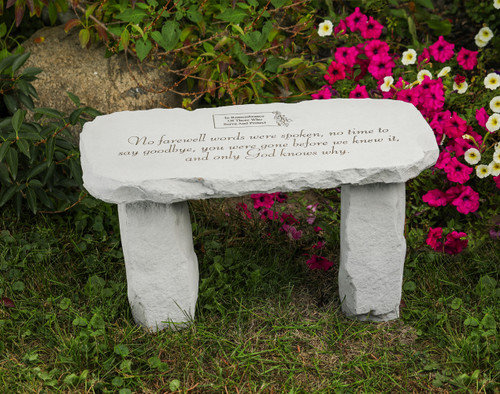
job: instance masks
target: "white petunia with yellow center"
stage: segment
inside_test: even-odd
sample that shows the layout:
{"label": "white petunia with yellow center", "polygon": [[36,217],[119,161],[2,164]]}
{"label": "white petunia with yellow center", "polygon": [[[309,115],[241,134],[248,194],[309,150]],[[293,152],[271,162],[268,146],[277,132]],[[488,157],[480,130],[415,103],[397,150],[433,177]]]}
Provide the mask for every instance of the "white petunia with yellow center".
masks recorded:
{"label": "white petunia with yellow center", "polygon": [[491,115],[486,123],[486,128],[492,133],[500,129],[500,114],[496,113]]}
{"label": "white petunia with yellow center", "polygon": [[408,49],[407,51],[403,52],[402,57],[402,61],[403,65],[411,65],[415,63],[417,59],[417,54],[415,50],[413,49]]}
{"label": "white petunia with yellow center", "polygon": [[494,8],[499,9],[500,9],[500,0],[493,0],[493,4]]}
{"label": "white petunia with yellow center", "polygon": [[458,83],[454,82],[453,85],[453,90],[457,91],[460,94],[462,94],[466,92],[468,88],[468,84],[465,80],[464,82],[456,84]]}
{"label": "white petunia with yellow center", "polygon": [[500,164],[500,150],[495,150],[494,154],[493,155],[493,162]]}
{"label": "white petunia with yellow center", "polygon": [[438,78],[443,77],[447,75],[448,75],[451,70],[451,67],[447,66],[445,67],[439,72],[437,76]]}
{"label": "white petunia with yellow center", "polygon": [[425,70],[421,70],[417,75],[417,78],[418,82],[422,82],[423,81],[425,76],[428,76],[431,80],[432,78],[432,73],[430,71],[423,69]]}
{"label": "white petunia with yellow center", "polygon": [[492,176],[496,176],[500,175],[500,163],[497,163],[493,161],[488,165],[490,172],[490,173]]}
{"label": "white petunia with yellow center", "polygon": [[389,92],[391,88],[391,85],[393,85],[394,81],[393,77],[389,76],[385,76],[383,81],[384,81],[380,87],[380,90],[384,92]]}
{"label": "white petunia with yellow center", "polygon": [[472,165],[476,164],[480,161],[481,157],[481,155],[478,149],[474,148],[471,148],[467,150],[464,155],[464,158],[467,163]]}
{"label": "white petunia with yellow center", "polygon": [[490,101],[489,105],[492,111],[498,113],[500,113],[500,96],[496,96]]}
{"label": "white petunia with yellow center", "polygon": [[485,87],[491,90],[495,90],[496,88],[500,86],[500,75],[496,73],[490,73],[485,77],[484,82]]}
{"label": "white petunia with yellow center", "polygon": [[493,37],[493,33],[491,29],[487,27],[484,27],[480,29],[476,37],[482,41],[486,42],[487,44]]}
{"label": "white petunia with yellow center", "polygon": [[327,20],[325,20],[325,21],[319,24],[318,31],[318,35],[322,37],[329,36],[332,34],[333,30],[333,24],[331,21]]}
{"label": "white petunia with yellow center", "polygon": [[475,43],[477,47],[482,48],[486,46],[487,44],[488,43],[480,39],[478,35],[476,35],[475,38]]}
{"label": "white petunia with yellow center", "polygon": [[484,178],[490,175],[490,170],[489,166],[483,164],[481,165],[476,166],[476,175],[480,178]]}

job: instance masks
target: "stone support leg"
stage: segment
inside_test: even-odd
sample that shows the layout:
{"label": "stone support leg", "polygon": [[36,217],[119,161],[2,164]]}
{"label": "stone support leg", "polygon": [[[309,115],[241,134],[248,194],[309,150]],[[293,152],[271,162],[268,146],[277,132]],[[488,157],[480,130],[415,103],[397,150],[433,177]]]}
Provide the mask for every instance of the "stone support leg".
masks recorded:
{"label": "stone support leg", "polygon": [[129,301],[134,319],[138,324],[154,331],[168,327],[174,328],[186,326],[194,317],[199,278],[197,257],[194,251],[191,225],[187,203],[163,204],[144,201],[135,203],[120,204],[118,208],[122,246],[125,260]]}
{"label": "stone support leg", "polygon": [[405,208],[405,183],[386,184],[378,183],[361,186],[351,185],[341,186],[341,250],[339,276],[339,293],[342,304],[342,309],[347,316],[361,320],[384,321],[391,320],[399,317],[399,308],[401,297],[403,270],[406,250],[406,244],[404,236]]}

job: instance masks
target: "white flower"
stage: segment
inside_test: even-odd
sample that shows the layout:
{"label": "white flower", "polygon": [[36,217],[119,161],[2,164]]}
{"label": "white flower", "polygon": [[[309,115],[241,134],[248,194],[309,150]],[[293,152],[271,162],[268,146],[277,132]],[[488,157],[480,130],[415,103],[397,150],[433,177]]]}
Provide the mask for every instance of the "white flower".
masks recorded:
{"label": "white flower", "polygon": [[448,74],[451,70],[451,67],[447,66],[445,67],[439,72],[437,76],[438,78],[448,75]]}
{"label": "white flower", "polygon": [[476,166],[476,175],[480,178],[484,178],[490,175],[490,170],[489,166],[483,164],[481,165]]}
{"label": "white flower", "polygon": [[488,166],[491,174],[492,176],[496,176],[500,175],[500,163],[499,163],[492,161]]}
{"label": "white flower", "polygon": [[478,35],[476,35],[475,38],[475,43],[477,47],[482,48],[486,46],[487,44],[487,42],[480,39]]}
{"label": "white flower", "polygon": [[468,83],[465,81],[459,84],[458,85],[455,81],[453,84],[453,90],[455,90],[460,94],[462,94],[466,92],[468,88]]}
{"label": "white flower", "polygon": [[499,75],[495,73],[490,73],[485,77],[484,82],[485,87],[489,89],[494,90],[498,87],[500,86],[500,75]]}
{"label": "white flower", "polygon": [[493,162],[498,163],[496,164],[500,164],[500,150],[495,150],[494,154],[493,155]]}
{"label": "white flower", "polygon": [[500,0],[493,0],[493,4],[494,8],[499,9],[500,9]]}
{"label": "white flower", "polygon": [[490,116],[486,124],[486,128],[492,133],[500,128],[500,114],[496,113]]}
{"label": "white flower", "polygon": [[318,35],[322,37],[329,36],[332,34],[333,30],[333,25],[331,21],[327,20],[325,20],[325,21],[319,24],[318,31]]}
{"label": "white flower", "polygon": [[476,36],[476,38],[484,42],[488,43],[493,37],[493,33],[491,29],[487,27],[484,27],[480,29]]}
{"label": "white flower", "polygon": [[384,81],[382,85],[380,86],[380,90],[384,92],[389,92],[394,81],[393,77],[389,76],[385,76],[387,77],[384,77]]}
{"label": "white flower", "polygon": [[464,158],[467,163],[472,165],[476,164],[480,161],[481,157],[480,151],[475,148],[471,148],[467,150],[464,155]]}
{"label": "white flower", "polygon": [[432,73],[430,71],[423,69],[425,70],[421,70],[417,75],[417,79],[420,83],[421,82],[423,81],[425,76],[428,76],[431,80],[432,78]]}
{"label": "white flower", "polygon": [[500,96],[493,97],[489,104],[490,107],[493,112],[500,113]]}
{"label": "white flower", "polygon": [[402,61],[403,65],[411,65],[415,63],[417,59],[417,54],[415,50],[413,49],[408,49],[407,51],[403,52],[402,57]]}

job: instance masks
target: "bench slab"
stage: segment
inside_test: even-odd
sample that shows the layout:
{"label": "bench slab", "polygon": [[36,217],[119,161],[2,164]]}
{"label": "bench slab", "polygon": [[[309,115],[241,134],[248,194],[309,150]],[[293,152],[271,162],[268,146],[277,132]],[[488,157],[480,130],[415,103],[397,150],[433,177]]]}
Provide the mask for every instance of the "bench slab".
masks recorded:
{"label": "bench slab", "polygon": [[146,111],[122,112],[101,116],[85,124],[80,141],[84,186],[94,197],[119,205],[120,227],[127,274],[129,300],[135,320],[140,324],[153,330],[185,324],[194,316],[198,285],[198,273],[186,200],[241,196],[257,193],[341,187],[341,263],[339,275],[339,289],[344,313],[357,319],[388,320],[398,317],[405,251],[404,227],[405,205],[404,183],[435,163],[439,152],[432,129],[414,106],[400,101],[365,99],[331,99],[288,104],[281,103],[220,107],[190,111],[179,109],[158,109]]}

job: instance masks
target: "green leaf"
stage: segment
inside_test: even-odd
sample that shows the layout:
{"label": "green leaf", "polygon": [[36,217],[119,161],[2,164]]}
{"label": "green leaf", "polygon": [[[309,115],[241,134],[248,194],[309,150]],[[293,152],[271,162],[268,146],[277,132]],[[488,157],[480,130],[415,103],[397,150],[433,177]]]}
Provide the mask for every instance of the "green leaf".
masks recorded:
{"label": "green leaf", "polygon": [[30,158],[29,145],[29,144],[26,140],[22,139],[20,139],[16,141],[16,144],[19,149],[23,154],[29,158]]}
{"label": "green leaf", "polygon": [[10,146],[10,142],[9,140],[5,140],[0,146],[0,162],[2,162],[5,156],[7,151]]}
{"label": "green leaf", "polygon": [[167,52],[173,49],[177,45],[181,32],[178,23],[175,21],[170,20],[165,23],[162,28],[161,32],[155,31],[151,33],[151,37]]}
{"label": "green leaf", "polygon": [[85,327],[89,324],[88,323],[86,319],[81,317],[77,317],[72,321],[72,325],[74,326]]}
{"label": "green leaf", "polygon": [[1,193],[0,194],[0,207],[2,206],[14,196],[17,190],[17,185],[12,185],[7,189],[3,188]]}
{"label": "green leaf", "polygon": [[482,320],[480,324],[481,328],[492,329],[496,329],[496,322],[494,318],[490,313],[486,313]]}
{"label": "green leaf", "polygon": [[46,116],[54,118],[58,118],[62,119],[63,118],[63,114],[61,112],[51,108],[36,108],[34,112],[37,114],[41,114]]}
{"label": "green leaf", "polygon": [[26,61],[29,58],[30,54],[29,52],[22,54],[17,56],[14,60],[12,64],[12,72],[16,72]]}
{"label": "green leaf", "polygon": [[203,16],[198,10],[198,6],[196,5],[192,5],[188,10],[186,14],[188,18],[188,19],[195,23],[200,23],[202,20],[203,22]]}
{"label": "green leaf", "polygon": [[121,44],[122,44],[124,49],[126,50],[128,47],[130,39],[130,34],[128,30],[129,29],[124,29],[121,34],[120,39]]}
{"label": "green leaf", "polygon": [[59,308],[63,310],[64,310],[68,309],[71,304],[71,300],[70,299],[65,297],[59,303]]}
{"label": "green leaf", "polygon": [[129,352],[129,350],[127,346],[122,344],[119,344],[114,346],[114,353],[124,357],[128,356]]}
{"label": "green leaf", "polygon": [[463,303],[462,299],[460,298],[454,298],[450,306],[451,306],[452,309],[456,310],[460,308]]}
{"label": "green leaf", "polygon": [[138,24],[142,22],[142,21],[147,15],[146,11],[145,11],[137,7],[133,9],[131,8],[127,8],[121,13],[116,16],[116,19],[135,24]]}
{"label": "green leaf", "polygon": [[78,381],[78,377],[76,374],[72,373],[73,374],[68,375],[64,378],[63,382],[68,385],[76,385]]}
{"label": "green leaf", "polygon": [[66,92],[68,96],[74,104],[78,107],[80,107],[81,103],[80,104],[80,99],[74,94],[68,91]]}
{"label": "green leaf", "polygon": [[149,40],[145,39],[138,39],[135,43],[136,54],[141,62],[146,58],[152,48],[152,44]]}
{"label": "green leaf", "polygon": [[248,15],[246,11],[240,8],[236,8],[234,9],[230,8],[226,8],[220,15],[216,16],[216,19],[219,19],[229,23],[240,24]]}
{"label": "green leaf", "polygon": [[296,67],[304,62],[304,60],[301,56],[301,58],[293,58],[290,60],[282,64],[277,68],[279,69]]}
{"label": "green leaf", "polygon": [[34,214],[36,214],[37,210],[37,199],[35,191],[31,188],[27,187],[29,188],[26,188],[26,197],[28,204],[28,206],[33,213]]}
{"label": "green leaf", "polygon": [[434,9],[434,4],[433,6],[432,0],[415,0],[416,3],[425,7],[429,9]]}
{"label": "green leaf", "polygon": [[416,290],[416,286],[415,282],[411,281],[409,281],[404,284],[403,289],[406,291],[410,291],[408,292],[414,291]]}
{"label": "green leaf", "polygon": [[246,34],[241,37],[245,44],[251,47],[254,52],[258,51],[266,44],[269,34],[272,29],[272,21],[267,21],[263,28],[261,32],[255,31]]}
{"label": "green leaf", "polygon": [[279,8],[283,6],[288,1],[286,0],[271,0],[271,4],[276,8]]}
{"label": "green leaf", "polygon": [[81,47],[84,48],[87,46],[90,40],[90,34],[89,30],[85,29],[81,29],[79,33],[79,39]]}
{"label": "green leaf", "polygon": [[104,320],[100,314],[96,313],[92,316],[92,317],[90,321],[90,326],[94,329],[101,329],[105,328],[105,324]]}
{"label": "green leaf", "polygon": [[46,168],[47,170],[47,161],[43,162],[30,169],[31,170],[27,173],[26,178],[28,181],[32,178],[44,171]]}
{"label": "green leaf", "polygon": [[14,114],[11,120],[13,128],[16,134],[18,133],[20,129],[26,115],[27,111],[25,110],[17,110]]}
{"label": "green leaf", "polygon": [[16,180],[18,171],[18,155],[17,150],[11,147],[7,152],[5,157],[7,165],[8,165],[10,174],[11,174],[13,180]]}
{"label": "green leaf", "polygon": [[15,291],[23,291],[25,289],[25,285],[24,282],[20,281],[17,281],[12,284],[12,289]]}
{"label": "green leaf", "polygon": [[55,147],[55,138],[51,137],[49,137],[46,143],[46,159],[47,163],[51,163],[53,160],[54,153]]}
{"label": "green leaf", "polygon": [[123,378],[116,376],[118,377],[113,378],[111,383],[112,383],[113,386],[119,387],[123,385],[124,383]]}
{"label": "green leaf", "polygon": [[6,35],[7,31],[7,25],[5,23],[1,23],[0,26],[0,38],[4,37]]}
{"label": "green leaf", "polygon": [[180,386],[181,386],[181,382],[177,379],[173,379],[170,383],[169,385],[169,389],[172,391],[176,391],[179,390]]}
{"label": "green leaf", "polygon": [[450,33],[452,28],[452,24],[449,21],[445,20],[427,20],[425,23],[431,28],[436,35],[441,35],[445,36],[449,34]]}

